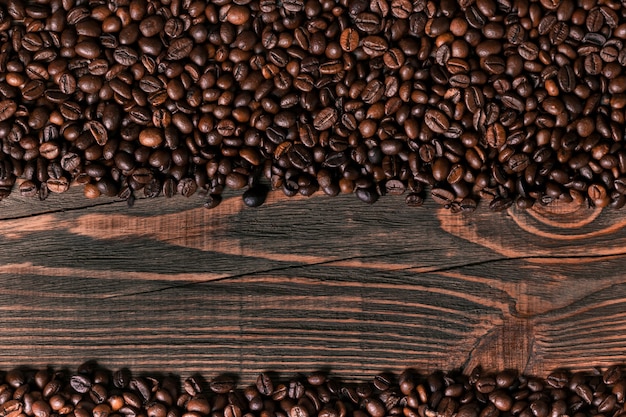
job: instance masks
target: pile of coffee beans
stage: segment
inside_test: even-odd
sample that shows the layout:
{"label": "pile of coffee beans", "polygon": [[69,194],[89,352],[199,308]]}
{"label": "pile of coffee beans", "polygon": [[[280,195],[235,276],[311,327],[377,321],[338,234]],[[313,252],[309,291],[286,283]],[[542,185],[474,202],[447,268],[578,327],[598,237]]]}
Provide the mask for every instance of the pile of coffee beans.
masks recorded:
{"label": "pile of coffee beans", "polygon": [[221,375],[207,383],[199,376],[188,377],[182,384],[176,376],[157,377],[133,376],[126,368],[112,373],[91,363],[79,366],[78,372],[72,374],[63,371],[18,369],[7,372],[0,382],[0,416],[5,417],[300,417],[383,417],[387,416],[418,417],[584,417],[588,416],[603,417],[623,416],[626,393],[626,382],[618,366],[593,374],[554,372],[544,379],[525,376],[513,371],[486,373],[477,368],[471,375],[435,373],[421,376],[409,369],[397,377],[391,374],[379,374],[373,380],[359,383],[346,383],[318,372],[284,381],[275,381],[266,374],[260,374],[255,384],[238,389],[234,377]]}
{"label": "pile of coffee beans", "polygon": [[205,195],[208,209],[219,204],[224,188],[244,190],[244,202],[250,206],[262,205],[268,188],[282,190],[287,196],[350,193],[371,204],[384,194],[405,195],[408,206],[419,206],[428,197],[455,211],[473,211],[482,197],[495,210],[561,201],[619,208],[626,204],[626,46],[626,4],[618,0],[29,0],[5,0],[0,5],[0,198],[8,195],[17,182],[20,194],[45,199],[49,192],[62,193],[73,184],[83,185],[85,197],[118,196],[131,202],[137,196]]}

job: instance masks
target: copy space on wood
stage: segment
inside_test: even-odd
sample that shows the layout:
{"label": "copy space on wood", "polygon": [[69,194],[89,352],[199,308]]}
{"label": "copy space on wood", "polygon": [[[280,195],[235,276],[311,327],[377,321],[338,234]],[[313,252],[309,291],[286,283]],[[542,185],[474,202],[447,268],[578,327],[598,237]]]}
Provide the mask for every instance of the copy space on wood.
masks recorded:
{"label": "copy space on wood", "polygon": [[213,211],[202,208],[201,198],[139,199],[132,208],[117,200],[86,200],[74,190],[38,204],[15,196],[0,202],[0,278],[4,284],[0,289],[0,369],[17,365],[74,367],[91,358],[110,368],[126,366],[138,372],[215,375],[224,372],[239,373],[242,382],[251,382],[260,371],[271,370],[287,375],[321,369],[347,379],[364,379],[384,370],[399,372],[407,366],[426,372],[438,369],[509,368],[544,376],[554,368],[584,369],[624,362],[626,285],[622,269],[626,238],[623,219],[618,212],[580,207],[548,207],[526,212],[491,213],[481,206],[474,214],[453,214],[430,203],[421,208],[404,207],[402,197],[385,197],[371,207],[350,196],[288,199],[272,192],[266,205],[256,209],[245,208],[239,196],[231,196]]}

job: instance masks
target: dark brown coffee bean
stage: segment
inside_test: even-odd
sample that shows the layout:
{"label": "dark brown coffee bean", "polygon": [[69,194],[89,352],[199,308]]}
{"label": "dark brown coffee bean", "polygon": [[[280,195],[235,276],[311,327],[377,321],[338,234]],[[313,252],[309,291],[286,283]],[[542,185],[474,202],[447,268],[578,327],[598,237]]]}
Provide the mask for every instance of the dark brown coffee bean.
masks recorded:
{"label": "dark brown coffee bean", "polygon": [[595,53],[591,53],[585,57],[585,71],[589,74],[593,75],[597,75],[601,73],[603,65],[602,59],[599,54]]}
{"label": "dark brown coffee bean", "polygon": [[267,197],[268,190],[265,186],[261,185],[257,185],[250,188],[244,192],[242,197],[245,205],[249,207],[257,207],[263,204]]}
{"label": "dark brown coffee bean", "polygon": [[88,392],[91,388],[92,384],[90,380],[86,376],[80,375],[74,375],[70,380],[70,384],[73,389],[79,393],[84,393]]}
{"label": "dark brown coffee bean", "polygon": [[142,130],[139,134],[138,138],[140,143],[145,146],[155,148],[159,146],[164,140],[164,136],[162,130],[156,128],[152,128],[148,127],[148,128]]}
{"label": "dark brown coffee bean", "polygon": [[[48,178],[45,185],[50,192],[57,193],[63,193],[67,191],[70,187],[70,183],[68,179],[62,176],[58,178]],[[46,412],[44,408],[40,412],[45,413]]]}
{"label": "dark brown coffee bean", "polygon": [[158,35],[163,29],[165,25],[163,18],[159,15],[152,15],[142,20],[139,25],[139,29],[141,33],[144,37],[150,37]]}
{"label": "dark brown coffee bean", "polygon": [[406,205],[410,207],[421,207],[423,204],[423,197],[416,193],[410,193],[406,196],[405,201]]}
{"label": "dark brown coffee bean", "polygon": [[190,178],[184,178],[179,181],[177,188],[177,193],[184,197],[191,197],[195,193],[197,189],[197,185],[194,179]]}
{"label": "dark brown coffee bean", "polygon": [[68,95],[73,94],[76,90],[77,85],[76,80],[72,74],[67,71],[60,76],[59,81],[59,88],[61,92]]}
{"label": "dark brown coffee bean", "polygon": [[78,154],[71,152],[67,152],[61,159],[61,165],[64,170],[68,172],[71,172],[77,169],[81,164],[81,159]]}
{"label": "dark brown coffee bean", "polygon": [[615,365],[607,368],[605,372],[603,374],[603,382],[608,385],[613,385],[619,381],[622,377],[622,373],[620,367]]}
{"label": "dark brown coffee bean", "polygon": [[226,176],[225,183],[229,188],[234,189],[240,189],[244,187],[248,184],[248,177],[243,174],[236,172],[231,172]]}
{"label": "dark brown coffee bean", "polygon": [[45,85],[43,81],[39,80],[32,80],[25,84],[22,90],[22,95],[25,100],[30,101],[35,100],[43,95],[45,91]]}
{"label": "dark brown coffee bean", "polygon": [[385,182],[385,192],[390,195],[402,195],[406,191],[406,187],[402,181],[398,180],[389,180]]}
{"label": "dark brown coffee bean", "polygon": [[441,188],[433,188],[431,191],[431,195],[434,201],[439,204],[444,205],[451,204],[455,199],[455,195],[451,191]]}
{"label": "dark brown coffee bean", "polygon": [[353,28],[347,28],[341,33],[340,40],[340,44],[343,51],[349,52],[353,52],[359,45],[360,38],[358,32]]}
{"label": "dark brown coffee bean", "polygon": [[572,68],[568,64],[559,69],[557,77],[559,85],[562,91],[568,93],[574,91],[576,84],[576,78]]}
{"label": "dark brown coffee bean", "polygon": [[4,101],[0,101],[0,122],[4,121],[11,118],[15,113],[17,110],[17,103],[11,100],[2,100]]}
{"label": "dark brown coffee bean", "polygon": [[505,73],[506,69],[506,62],[501,57],[497,56],[488,56],[480,59],[481,64],[482,69],[483,68],[491,74],[498,75]]}
{"label": "dark brown coffee bean", "polygon": [[[493,211],[503,211],[507,209],[512,206],[513,200],[509,198],[501,197],[496,197],[491,201],[489,205],[489,209]],[[512,405],[510,397],[506,396],[506,394],[500,394],[496,396],[495,395],[493,400],[495,405],[498,410],[503,411],[510,408]]]}
{"label": "dark brown coffee bean", "polygon": [[340,73],[343,69],[343,64],[341,61],[337,60],[332,60],[334,61],[329,61],[324,63],[320,65],[319,70],[320,74],[327,75],[331,75]]}
{"label": "dark brown coffee bean", "polygon": [[366,37],[361,40],[361,45],[366,54],[372,57],[382,56],[388,48],[388,44],[386,40],[382,37],[374,35],[371,35]]}
{"label": "dark brown coffee bean", "polygon": [[427,126],[431,130],[436,133],[445,133],[450,127],[450,122],[444,113],[438,110],[430,109],[425,112],[424,117],[424,121]]}
{"label": "dark brown coffee bean", "polygon": [[327,130],[333,127],[337,123],[338,119],[337,111],[333,108],[327,107],[320,111],[314,119],[313,122],[315,129],[319,131]]}
{"label": "dark brown coffee bean", "polygon": [[403,66],[405,62],[405,58],[404,54],[401,49],[397,48],[391,48],[383,54],[383,58],[385,65],[389,68],[393,70],[397,70]]}
{"label": "dark brown coffee bean", "polygon": [[274,387],[271,378],[266,374],[260,374],[257,378],[256,382],[256,386],[258,390],[261,395],[271,396],[274,391]]}
{"label": "dark brown coffee bean", "polygon": [[90,121],[85,124],[85,126],[91,133],[96,142],[101,146],[103,146],[107,143],[108,139],[108,133],[106,129],[103,124],[97,121]]}
{"label": "dark brown coffee bean", "polygon": [[130,66],[134,64],[138,61],[139,57],[137,52],[133,49],[127,46],[123,45],[115,49],[113,56],[116,62],[121,65],[126,66]]}
{"label": "dark brown coffee bean", "polygon": [[177,39],[173,40],[167,50],[167,59],[174,61],[183,59],[187,57],[190,53],[193,48],[193,41],[189,38],[182,37]]}
{"label": "dark brown coffee bean", "polygon": [[538,58],[539,51],[539,47],[535,43],[529,42],[522,42],[518,47],[518,52],[520,56],[524,59],[528,61],[532,61]]}

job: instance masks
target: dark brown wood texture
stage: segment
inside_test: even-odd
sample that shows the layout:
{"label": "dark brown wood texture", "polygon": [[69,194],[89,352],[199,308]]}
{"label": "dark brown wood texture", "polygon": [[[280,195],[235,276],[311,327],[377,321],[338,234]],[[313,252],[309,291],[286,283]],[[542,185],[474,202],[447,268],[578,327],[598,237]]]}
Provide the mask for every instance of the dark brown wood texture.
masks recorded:
{"label": "dark brown wood texture", "polygon": [[626,219],[623,212],[564,206],[521,212],[490,213],[483,208],[471,215],[452,214],[430,203],[419,209],[405,207],[401,198],[387,197],[370,207],[349,196],[288,199],[273,193],[265,206],[254,210],[243,206],[240,197],[231,197],[212,212],[201,207],[201,198],[140,200],[130,210],[119,200],[88,200],[75,190],[39,203],[13,196],[0,203],[0,370],[17,365],[74,367],[91,358],[110,368],[126,366],[140,373],[173,372],[183,375],[198,372],[207,377],[230,371],[249,383],[259,371],[272,370],[286,375],[320,369],[348,379],[365,379],[382,370],[398,371],[409,366],[425,372],[437,369],[512,368],[542,376],[559,366],[575,370],[626,362]]}

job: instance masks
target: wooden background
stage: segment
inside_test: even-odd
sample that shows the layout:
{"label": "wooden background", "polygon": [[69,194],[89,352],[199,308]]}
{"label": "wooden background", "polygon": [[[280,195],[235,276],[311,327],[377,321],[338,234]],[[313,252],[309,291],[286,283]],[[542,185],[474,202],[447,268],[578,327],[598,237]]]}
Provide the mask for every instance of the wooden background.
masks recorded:
{"label": "wooden background", "polygon": [[255,209],[244,207],[239,196],[232,196],[211,212],[203,208],[201,197],[146,200],[138,199],[132,209],[119,200],[84,200],[80,189],[39,202],[13,195],[0,203],[0,370],[19,365],[75,368],[87,358],[114,369],[124,366],[141,373],[173,372],[183,376],[198,372],[208,378],[223,372],[239,373],[242,382],[251,382],[260,371],[271,370],[285,376],[321,369],[349,380],[366,379],[383,370],[398,372],[409,366],[425,372],[440,369],[470,369],[479,364],[488,369],[512,368],[542,376],[557,368],[588,370],[626,361],[626,212],[565,206],[493,214],[484,208],[470,215],[450,213],[430,203],[421,208],[406,208],[401,197],[385,197],[371,207],[351,196],[294,198],[271,194],[265,206]]}

